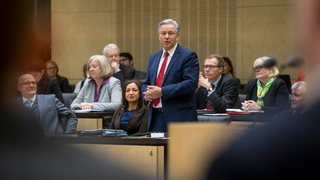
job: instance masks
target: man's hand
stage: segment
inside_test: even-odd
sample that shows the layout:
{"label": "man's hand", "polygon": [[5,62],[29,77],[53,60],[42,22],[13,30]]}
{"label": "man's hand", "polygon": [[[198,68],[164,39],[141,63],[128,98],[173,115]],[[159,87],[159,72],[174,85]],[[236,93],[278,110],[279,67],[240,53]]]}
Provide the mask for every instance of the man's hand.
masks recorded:
{"label": "man's hand", "polygon": [[119,65],[116,61],[112,61],[111,66],[113,70],[114,71],[118,71],[119,69]]}
{"label": "man's hand", "polygon": [[147,88],[147,92],[144,92],[145,96],[145,100],[151,101],[150,100],[150,99],[152,100],[158,98],[162,96],[162,91],[160,87],[156,86],[148,86]]}
{"label": "man's hand", "polygon": [[208,91],[211,87],[211,86],[209,82],[209,80],[204,78],[201,72],[199,74],[199,80],[198,87],[202,86],[206,88]]}

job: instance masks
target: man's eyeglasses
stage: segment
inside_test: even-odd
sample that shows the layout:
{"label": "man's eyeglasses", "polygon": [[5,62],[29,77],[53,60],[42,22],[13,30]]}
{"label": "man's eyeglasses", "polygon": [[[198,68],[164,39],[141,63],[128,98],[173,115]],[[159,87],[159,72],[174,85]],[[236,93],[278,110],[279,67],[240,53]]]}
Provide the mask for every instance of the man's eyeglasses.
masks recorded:
{"label": "man's eyeglasses", "polygon": [[34,81],[30,82],[25,82],[18,84],[21,85],[30,86],[32,83],[32,85],[36,85],[37,83]]}
{"label": "man's eyeglasses", "polygon": [[115,58],[119,57],[119,54],[115,54],[117,55],[108,55],[107,58],[111,58],[115,57]]}
{"label": "man's eyeglasses", "polygon": [[130,60],[128,58],[124,58],[119,60],[120,62],[123,61]]}
{"label": "man's eyeglasses", "polygon": [[221,66],[217,66],[207,65],[202,66],[205,68],[203,69],[205,69],[209,68],[210,70],[216,67],[220,67]]}
{"label": "man's eyeglasses", "polygon": [[252,69],[255,71],[259,71],[264,67],[260,65],[261,66],[257,66]]}
{"label": "man's eyeglasses", "polygon": [[56,70],[58,68],[54,67],[51,67],[46,69],[50,70]]}

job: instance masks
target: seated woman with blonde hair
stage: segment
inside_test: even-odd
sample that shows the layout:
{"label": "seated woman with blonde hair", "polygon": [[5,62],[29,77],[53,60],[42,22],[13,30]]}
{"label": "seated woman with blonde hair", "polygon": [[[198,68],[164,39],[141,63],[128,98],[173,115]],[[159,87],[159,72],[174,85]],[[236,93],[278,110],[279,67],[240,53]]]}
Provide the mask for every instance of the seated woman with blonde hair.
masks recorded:
{"label": "seated woman with blonde hair", "polygon": [[263,110],[267,114],[277,114],[284,110],[288,108],[290,104],[289,98],[289,94],[286,83],[280,78],[276,78],[279,72],[276,66],[269,68],[262,66],[264,62],[271,57],[264,56],[255,60],[253,65],[253,69],[255,73],[257,79],[250,80],[248,83],[248,89],[245,101],[242,105],[242,110],[247,111],[257,110],[258,111]]}
{"label": "seated woman with blonde hair", "polygon": [[93,55],[89,60],[87,64],[87,71],[88,69],[87,79],[84,84],[81,90],[74,101],[73,101],[71,105],[71,109],[92,110],[90,109],[97,110],[105,110],[114,111],[121,103],[121,86],[120,81],[116,78],[112,77],[113,71],[105,56],[97,55]]}
{"label": "seated woman with blonde hair", "polygon": [[115,112],[112,118],[111,125],[111,129],[122,129],[127,132],[128,135],[147,132],[148,124],[148,113],[149,109],[144,105],[143,100],[141,94],[141,88],[142,84],[140,80],[134,79],[124,81],[123,85],[122,98],[122,103]]}

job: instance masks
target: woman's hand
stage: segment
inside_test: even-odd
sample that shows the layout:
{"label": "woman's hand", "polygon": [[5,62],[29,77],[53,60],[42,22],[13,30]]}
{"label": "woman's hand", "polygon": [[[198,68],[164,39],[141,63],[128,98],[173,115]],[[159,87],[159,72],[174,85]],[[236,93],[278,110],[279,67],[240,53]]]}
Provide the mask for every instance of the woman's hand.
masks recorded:
{"label": "woman's hand", "polygon": [[261,108],[255,101],[251,100],[247,101],[246,101],[242,103],[242,109],[245,111],[252,111],[250,110],[260,111],[261,109]]}
{"label": "woman's hand", "polygon": [[93,107],[93,103],[87,103],[81,102],[80,105],[80,109],[83,110],[91,110]]}

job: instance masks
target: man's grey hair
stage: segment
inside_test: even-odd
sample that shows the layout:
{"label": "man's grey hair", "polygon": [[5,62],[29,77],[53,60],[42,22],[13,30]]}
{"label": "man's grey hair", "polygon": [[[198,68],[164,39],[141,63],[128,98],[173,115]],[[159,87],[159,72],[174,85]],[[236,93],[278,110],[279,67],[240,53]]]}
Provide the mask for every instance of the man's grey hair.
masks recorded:
{"label": "man's grey hair", "polygon": [[295,83],[291,86],[291,89],[295,89],[299,87],[300,86],[304,87],[303,88],[303,93],[307,92],[306,91],[306,82],[302,81],[299,81]]}
{"label": "man's grey hair", "polygon": [[119,50],[118,51],[119,54],[120,52],[120,51],[117,45],[115,44],[109,43],[111,44],[106,45],[103,50],[103,55],[106,56],[108,55],[106,55],[107,51],[115,49]]}
{"label": "man's grey hair", "polygon": [[164,20],[158,24],[158,33],[160,33],[160,29],[162,25],[167,24],[173,24],[175,26],[177,34],[179,34],[180,30],[180,26],[179,25],[175,20],[170,19],[166,19]]}

